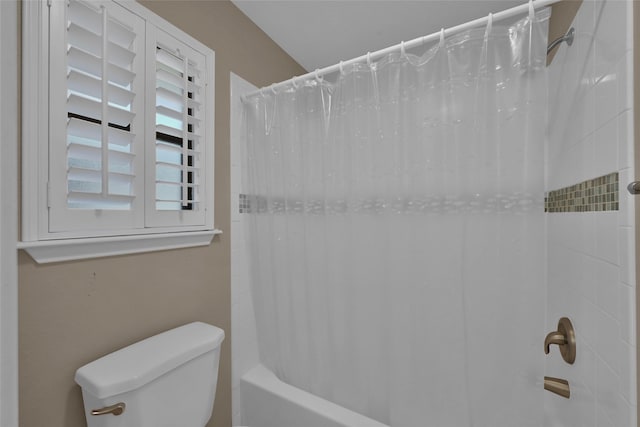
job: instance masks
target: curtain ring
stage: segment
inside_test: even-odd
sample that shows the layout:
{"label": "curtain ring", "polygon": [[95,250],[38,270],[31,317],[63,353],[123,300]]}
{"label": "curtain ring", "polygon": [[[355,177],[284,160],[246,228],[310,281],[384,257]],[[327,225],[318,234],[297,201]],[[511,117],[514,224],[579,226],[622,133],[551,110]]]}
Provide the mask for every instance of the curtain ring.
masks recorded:
{"label": "curtain ring", "polygon": [[295,76],[290,80],[292,80],[292,84],[295,90],[296,90],[300,87],[299,86],[296,82],[296,78],[299,76]]}
{"label": "curtain ring", "polygon": [[440,39],[439,46],[442,47],[444,46],[445,36],[445,29],[443,28],[441,28],[440,35]]}
{"label": "curtain ring", "polygon": [[371,66],[371,52],[367,52],[367,63],[370,68]]}
{"label": "curtain ring", "polygon": [[493,18],[493,13],[489,13],[488,15],[488,19],[487,24],[485,36],[491,35],[490,34],[492,30]]}
{"label": "curtain ring", "polygon": [[273,83],[270,87],[271,90],[274,95],[277,95],[277,90],[276,92],[275,85],[277,84]]}
{"label": "curtain ring", "polygon": [[315,78],[318,83],[322,83],[322,79],[323,80],[319,75],[319,69],[315,69],[314,74]]}
{"label": "curtain ring", "polygon": [[340,73],[342,76],[344,73],[343,62],[342,59],[339,63],[339,67]]}
{"label": "curtain ring", "polygon": [[401,58],[406,58],[405,43],[404,41],[401,41],[400,46],[401,54]]}
{"label": "curtain ring", "polygon": [[535,12],[533,2],[533,0],[529,0],[529,17],[532,22],[534,20]]}

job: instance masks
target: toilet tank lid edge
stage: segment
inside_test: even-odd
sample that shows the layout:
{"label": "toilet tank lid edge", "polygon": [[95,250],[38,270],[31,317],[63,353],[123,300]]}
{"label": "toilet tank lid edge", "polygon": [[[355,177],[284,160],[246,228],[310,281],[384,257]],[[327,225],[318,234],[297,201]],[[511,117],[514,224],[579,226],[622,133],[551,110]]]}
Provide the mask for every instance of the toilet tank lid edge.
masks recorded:
{"label": "toilet tank lid edge", "polygon": [[106,355],[78,369],[75,375],[75,381],[86,391],[98,398],[104,398],[134,390],[148,383],[183,364],[201,355],[214,350],[220,346],[224,338],[224,331],[217,327],[201,322],[194,322],[189,324],[158,334]]}

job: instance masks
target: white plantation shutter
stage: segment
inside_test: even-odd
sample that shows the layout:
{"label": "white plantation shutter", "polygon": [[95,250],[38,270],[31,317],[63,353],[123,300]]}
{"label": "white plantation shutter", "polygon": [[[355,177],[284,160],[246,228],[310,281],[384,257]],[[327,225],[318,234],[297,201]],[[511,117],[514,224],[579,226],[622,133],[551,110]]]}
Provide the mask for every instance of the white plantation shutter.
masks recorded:
{"label": "white plantation shutter", "polygon": [[153,129],[153,144],[147,144],[147,199],[146,224],[152,226],[199,225],[205,222],[204,191],[205,180],[203,172],[206,130],[203,122],[205,115],[205,102],[206,60],[205,56],[161,30],[153,28],[147,28],[147,51],[148,63],[153,65],[154,78],[147,85],[148,105],[153,105],[155,109],[147,112],[147,127]]}
{"label": "white plantation shutter", "polygon": [[51,71],[51,116],[52,146],[57,148],[50,156],[51,193],[50,197],[50,231],[84,228],[94,230],[120,228],[143,227],[143,149],[144,139],[143,106],[144,100],[142,79],[144,71],[144,20],[112,2],[86,2],[79,0],[70,0],[66,4],[64,20],[66,31],[64,38],[52,39],[52,57],[52,61],[64,60],[67,66],[55,67],[67,75],[62,78]]}
{"label": "white plantation shutter", "polygon": [[[23,239],[28,242],[45,241],[47,249],[66,239],[63,246],[81,251],[85,246],[118,241],[132,251],[145,251],[154,246],[165,248],[198,245],[215,234],[213,218],[214,51],[134,1],[126,0],[51,0],[27,3],[25,19],[43,30],[32,40],[28,37],[25,52],[25,76],[42,76],[27,87],[23,110],[25,126],[33,122],[33,129],[25,133],[23,196]],[[97,250],[113,253],[111,247]],[[138,241],[133,235],[147,236]]]}

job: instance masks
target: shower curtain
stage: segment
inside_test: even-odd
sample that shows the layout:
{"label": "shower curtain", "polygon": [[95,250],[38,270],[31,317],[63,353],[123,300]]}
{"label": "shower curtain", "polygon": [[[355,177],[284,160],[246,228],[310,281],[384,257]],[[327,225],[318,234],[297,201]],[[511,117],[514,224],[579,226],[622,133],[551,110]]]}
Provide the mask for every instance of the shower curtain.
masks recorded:
{"label": "shower curtain", "polygon": [[247,150],[245,183],[250,219],[249,240],[254,299],[261,361],[286,382],[394,427],[522,427],[542,425],[542,337],[544,322],[544,152],[546,112],[546,53],[548,9],[442,39],[417,54],[401,51],[372,62],[343,67],[334,82],[317,78],[299,82],[277,93],[267,90],[245,100]]}

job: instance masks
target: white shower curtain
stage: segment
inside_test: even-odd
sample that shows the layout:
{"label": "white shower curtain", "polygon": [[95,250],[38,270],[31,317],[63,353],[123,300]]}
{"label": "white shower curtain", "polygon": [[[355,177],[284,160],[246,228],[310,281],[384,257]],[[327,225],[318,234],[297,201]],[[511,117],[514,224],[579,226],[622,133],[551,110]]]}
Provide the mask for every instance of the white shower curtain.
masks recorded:
{"label": "white shower curtain", "polygon": [[261,360],[284,381],[394,427],[522,427],[542,425],[542,334],[544,325],[544,151],[546,111],[546,53],[548,9],[529,16],[448,37],[417,55],[399,52],[375,62],[344,67],[335,83],[312,79],[275,94],[268,90],[245,101],[247,148],[245,188],[250,205],[251,268]]}

